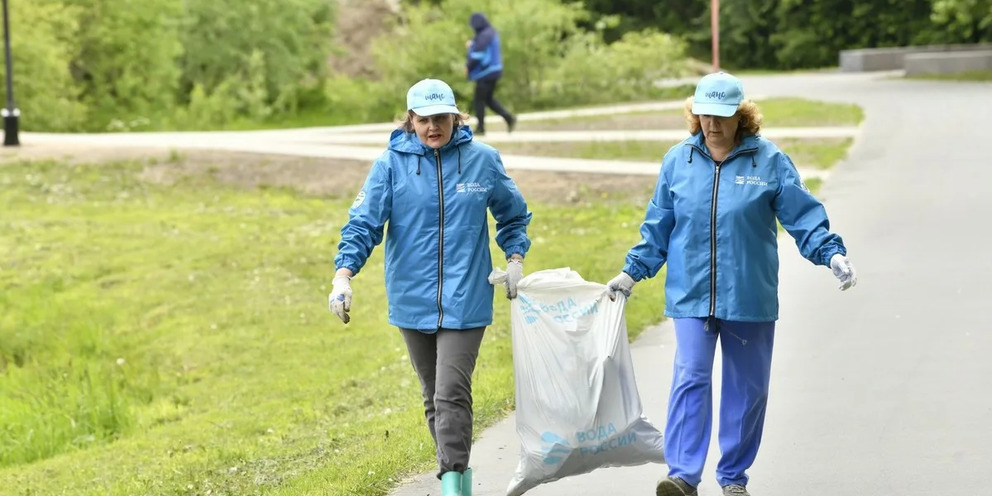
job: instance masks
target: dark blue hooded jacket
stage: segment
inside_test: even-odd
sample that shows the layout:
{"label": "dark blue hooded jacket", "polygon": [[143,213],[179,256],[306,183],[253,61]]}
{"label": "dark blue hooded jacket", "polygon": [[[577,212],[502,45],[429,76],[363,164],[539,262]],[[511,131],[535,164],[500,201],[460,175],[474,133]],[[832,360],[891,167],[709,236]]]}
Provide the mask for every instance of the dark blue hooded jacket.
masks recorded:
{"label": "dark blue hooded jacket", "polygon": [[469,23],[476,33],[468,50],[466,65],[468,69],[468,78],[472,81],[483,79],[495,80],[501,76],[503,68],[499,36],[483,13],[472,13]]}

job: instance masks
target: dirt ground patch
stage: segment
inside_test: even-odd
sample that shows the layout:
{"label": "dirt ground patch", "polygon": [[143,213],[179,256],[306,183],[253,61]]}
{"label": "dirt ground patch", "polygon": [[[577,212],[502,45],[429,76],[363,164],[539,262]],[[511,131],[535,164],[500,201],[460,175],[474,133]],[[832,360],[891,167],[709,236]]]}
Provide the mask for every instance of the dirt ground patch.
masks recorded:
{"label": "dirt ground patch", "polygon": [[[139,161],[145,164],[141,177],[150,182],[170,184],[184,177],[207,176],[223,183],[248,189],[260,187],[287,187],[309,195],[352,198],[363,185],[371,163],[366,161],[198,150],[177,151],[173,150],[69,145],[23,145],[16,148],[4,148],[0,154],[0,163],[22,160],[57,160],[67,163],[93,163],[123,161]],[[654,185],[654,178],[642,176],[511,170],[509,172],[528,202],[555,205],[564,205],[592,201],[634,201],[642,205],[650,195]]]}

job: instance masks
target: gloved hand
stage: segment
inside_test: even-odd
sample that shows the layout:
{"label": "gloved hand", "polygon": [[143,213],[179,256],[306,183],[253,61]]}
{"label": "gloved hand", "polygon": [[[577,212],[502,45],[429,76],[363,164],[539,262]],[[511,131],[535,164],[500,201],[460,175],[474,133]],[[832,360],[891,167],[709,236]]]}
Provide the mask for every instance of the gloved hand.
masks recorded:
{"label": "gloved hand", "polygon": [[845,256],[838,253],[832,256],[830,260],[830,267],[834,275],[841,281],[840,290],[846,290],[856,285],[857,279],[855,268]]}
{"label": "gloved hand", "polygon": [[523,259],[510,259],[507,264],[506,279],[505,283],[506,291],[506,297],[509,299],[513,299],[517,297],[517,286],[519,282],[523,277]]}
{"label": "gloved hand", "polygon": [[615,301],[617,293],[621,293],[626,297],[630,296],[633,288],[636,283],[631,276],[624,272],[622,272],[607,283],[607,292],[611,300]]}
{"label": "gloved hand", "polygon": [[350,310],[352,298],[352,290],[350,284],[350,277],[344,276],[338,276],[333,279],[333,287],[329,297],[329,308],[331,312],[335,314],[346,324],[350,321],[350,317],[348,313]]}

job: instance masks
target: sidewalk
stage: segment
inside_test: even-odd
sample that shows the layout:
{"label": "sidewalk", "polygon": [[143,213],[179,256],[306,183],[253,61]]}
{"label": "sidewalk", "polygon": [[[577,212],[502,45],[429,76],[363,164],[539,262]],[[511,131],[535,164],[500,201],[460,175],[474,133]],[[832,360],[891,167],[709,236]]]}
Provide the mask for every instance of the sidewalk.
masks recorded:
{"label": "sidewalk", "polygon": [[[171,149],[197,149],[371,161],[380,156],[388,142],[388,135],[384,133],[368,134],[331,134],[317,135],[314,129],[300,130],[232,132],[57,134],[49,133],[22,133],[25,146],[37,144],[64,144]],[[507,170],[525,170],[657,176],[662,156],[655,161],[604,160],[557,157],[510,155],[503,154],[503,163]],[[677,141],[685,138],[686,132],[682,130],[619,130],[615,131],[540,131],[513,133],[492,133],[477,140],[498,146],[500,142],[577,142],[638,140]],[[859,131],[858,127],[824,127],[820,128],[782,128],[763,131],[762,135],[771,139],[786,138],[848,138],[856,136]],[[828,177],[829,171],[799,166],[799,173],[807,179]]]}
{"label": "sidewalk", "polygon": [[[378,123],[365,125],[246,131],[58,134],[54,133],[21,133],[23,146],[51,144],[71,144],[99,146],[214,150],[370,161],[378,157],[387,145],[389,133],[396,128],[396,123]],[[574,142],[578,143],[620,141],[679,141],[687,136],[685,129],[659,129],[653,130],[522,131],[512,133],[496,132],[474,139],[489,144],[532,142]],[[657,176],[662,156],[651,162],[597,160],[535,156],[503,155],[504,166],[509,170],[525,170]],[[681,101],[659,101],[519,114],[519,121],[533,121],[679,109],[685,104]],[[762,135],[770,139],[789,138],[851,138],[860,132],[860,127],[811,127],[807,128],[772,128],[763,130]],[[828,171],[803,168],[799,163],[800,172],[804,178],[825,178]]]}

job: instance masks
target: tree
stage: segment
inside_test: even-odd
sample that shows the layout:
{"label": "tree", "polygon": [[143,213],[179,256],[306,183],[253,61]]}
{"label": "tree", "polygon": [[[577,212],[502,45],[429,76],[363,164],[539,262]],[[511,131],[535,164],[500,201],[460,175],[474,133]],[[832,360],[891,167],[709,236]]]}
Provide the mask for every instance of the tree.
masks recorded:
{"label": "tree", "polygon": [[[78,131],[84,128],[85,106],[78,101],[79,91],[69,71],[71,60],[77,51],[78,11],[57,1],[39,0],[28,3],[22,2],[10,2],[11,28],[11,43],[14,95],[22,115],[21,124],[24,130],[51,131]],[[0,84],[0,95],[6,102],[6,87]],[[5,77],[5,67],[0,64],[0,73]]]}
{"label": "tree", "polygon": [[936,25],[946,28],[939,31],[942,35],[939,41],[957,43],[972,43],[992,41],[992,0],[935,0],[933,7],[933,12],[931,18]]}
{"label": "tree", "polygon": [[[179,64],[182,73],[180,88],[185,102],[195,86],[199,86],[208,95],[221,89],[242,106],[238,113],[266,113],[270,104],[276,111],[293,112],[297,108],[300,95],[306,88],[321,85],[326,75],[327,59],[330,49],[333,14],[330,0],[254,0],[250,2],[239,0],[185,0],[181,36],[184,53]],[[240,86],[255,82],[252,91],[239,91]]]}
{"label": "tree", "polygon": [[179,12],[179,3],[168,0],[145,0],[140,3],[132,0],[73,0],[65,3],[75,6],[78,13],[78,50],[72,59],[71,72],[80,89],[80,100],[87,105],[92,124],[87,127],[102,128],[115,121],[126,129],[147,126],[151,120],[172,108],[180,73],[175,61],[182,51],[178,36],[177,23]]}

